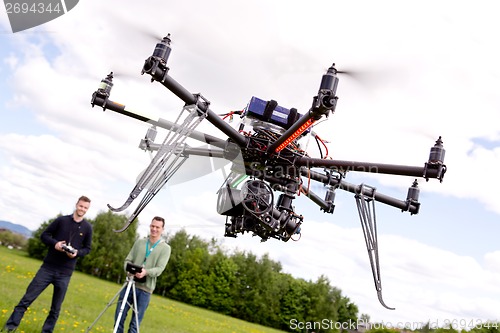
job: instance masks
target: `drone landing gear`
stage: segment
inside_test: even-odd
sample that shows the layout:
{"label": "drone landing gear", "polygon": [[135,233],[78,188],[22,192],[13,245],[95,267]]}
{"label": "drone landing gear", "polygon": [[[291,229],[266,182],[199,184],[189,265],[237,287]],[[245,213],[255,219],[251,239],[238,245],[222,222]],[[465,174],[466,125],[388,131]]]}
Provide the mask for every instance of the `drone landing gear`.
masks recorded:
{"label": "drone landing gear", "polygon": [[189,157],[184,153],[185,141],[199,124],[206,116],[206,113],[199,109],[197,104],[184,106],[175,123],[178,124],[185,110],[188,114],[181,125],[176,125],[174,130],[169,131],[164,141],[159,148],[156,154],[146,169],[140,177],[125,203],[120,208],[114,208],[108,204],[108,208],[114,212],[124,211],[137,197],[143,189],[148,188],[146,193],[137,207],[128,220],[124,227],[118,230],[113,230],[116,232],[122,232],[126,230],[140,213],[175,173],[186,160]]}
{"label": "drone landing gear", "polygon": [[[364,235],[373,276],[378,298],[381,305],[388,309],[392,310],[396,309],[386,305],[382,297],[382,290],[380,270],[378,247],[377,230],[375,210],[375,202],[374,198],[375,192],[375,188],[362,184],[359,187],[359,191],[355,195],[356,202]],[[371,195],[367,196],[363,194],[371,192]]]}

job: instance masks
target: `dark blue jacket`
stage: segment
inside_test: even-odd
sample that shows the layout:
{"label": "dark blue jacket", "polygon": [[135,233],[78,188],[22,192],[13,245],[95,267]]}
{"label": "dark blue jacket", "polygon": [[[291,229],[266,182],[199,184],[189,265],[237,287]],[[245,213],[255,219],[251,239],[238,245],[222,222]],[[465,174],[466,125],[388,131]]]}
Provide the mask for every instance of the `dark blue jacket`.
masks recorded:
{"label": "dark blue jacket", "polygon": [[[73,215],[58,216],[41,234],[41,239],[49,248],[48,252],[45,258],[42,266],[53,270],[60,271],[61,273],[71,275],[75,268],[77,259],[86,255],[91,251],[92,235],[92,225],[85,219],[79,222],[74,221]],[[58,242],[64,240],[74,248],[78,250],[77,257],[73,258],[68,257],[66,252],[57,251],[54,246]]]}

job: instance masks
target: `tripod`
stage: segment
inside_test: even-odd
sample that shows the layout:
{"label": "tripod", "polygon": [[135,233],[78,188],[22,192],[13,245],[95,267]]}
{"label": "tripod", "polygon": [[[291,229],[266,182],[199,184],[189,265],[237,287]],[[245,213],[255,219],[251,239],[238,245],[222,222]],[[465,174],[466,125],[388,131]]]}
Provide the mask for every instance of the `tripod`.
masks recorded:
{"label": "tripod", "polygon": [[101,313],[98,316],[93,323],[89,326],[85,332],[86,333],[90,332],[92,328],[102,316],[107,309],[113,304],[115,300],[120,294],[124,289],[126,289],[119,311],[119,313],[114,326],[113,333],[117,332],[120,321],[122,317],[125,306],[127,304],[130,291],[132,291],[133,299],[133,304],[129,304],[135,317],[131,319],[136,321],[137,332],[139,333],[139,324],[137,308],[137,302],[135,285],[135,281],[133,275],[127,275],[127,281],[122,287],[108,303]]}

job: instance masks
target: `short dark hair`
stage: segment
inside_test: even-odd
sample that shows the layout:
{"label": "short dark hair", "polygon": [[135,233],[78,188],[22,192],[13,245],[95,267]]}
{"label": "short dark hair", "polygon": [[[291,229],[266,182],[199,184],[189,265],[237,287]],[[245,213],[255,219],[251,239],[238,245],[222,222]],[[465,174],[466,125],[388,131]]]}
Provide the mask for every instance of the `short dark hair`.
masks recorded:
{"label": "short dark hair", "polygon": [[82,195],[81,198],[80,196],[77,202],[82,201],[90,203],[92,201],[86,196]]}
{"label": "short dark hair", "polygon": [[164,229],[165,223],[165,222],[164,218],[163,218],[159,216],[156,216],[152,219],[154,220],[162,222],[162,226]]}

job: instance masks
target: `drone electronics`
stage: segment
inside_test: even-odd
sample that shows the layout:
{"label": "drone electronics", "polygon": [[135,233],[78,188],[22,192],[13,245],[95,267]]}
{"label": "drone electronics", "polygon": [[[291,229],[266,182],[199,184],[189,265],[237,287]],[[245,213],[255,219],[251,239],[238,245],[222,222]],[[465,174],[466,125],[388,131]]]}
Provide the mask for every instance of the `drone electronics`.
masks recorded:
{"label": "drone electronics", "polygon": [[[169,75],[167,64],[171,51],[171,40],[168,34],[156,46],[152,56],[145,60],[142,72],[151,76],[151,82],[157,81],[186,103],[175,123],[161,118],[152,119],[127,110],[125,105],[109,100],[113,82],[113,72],[104,78],[92,97],[91,104],[146,122],[151,125],[140,145],[143,150],[156,151],[150,163],[138,179],[128,198],[120,208],[108,207],[115,212],[123,211],[144,191],[144,195],[124,227],[116,232],[121,232],[127,229],[140,213],[190,156],[214,157],[231,161],[231,170],[218,192],[217,212],[226,217],[225,237],[235,237],[246,232],[260,237],[263,241],[273,238],[286,242],[299,239],[304,217],[294,210],[293,200],[302,193],[327,213],[333,213],[336,190],[348,191],[354,194],[365,239],[378,298],[383,307],[390,308],[383,302],[375,214],[375,201],[415,214],[419,212],[419,187],[416,179],[410,186],[405,200],[400,200],[378,192],[375,188],[364,184],[354,185],[344,180],[348,172],[366,172],[407,176],[427,179],[434,178],[442,180],[447,168],[443,163],[445,153],[440,136],[430,151],[429,159],[423,167],[337,160],[323,156],[321,146],[327,146],[312,129],[319,120],[326,118],[335,111],[337,100],[336,91],[339,80],[335,66],[331,66],[323,76],[317,93],[309,110],[301,115],[296,109],[281,106],[274,100],[266,101],[253,96],[244,110],[219,115],[210,109],[210,102],[201,95],[189,92]],[[305,135],[312,136],[320,148],[320,158],[310,157],[300,146],[299,141]],[[196,128],[203,119],[209,122],[227,136],[225,140],[197,131]],[[309,185],[312,180],[324,184],[325,194],[321,196],[313,191]],[[162,143],[154,143],[157,127],[168,129],[167,134]],[[235,114],[241,117],[239,128],[235,129],[226,122],[226,118]],[[194,148],[185,143],[187,138],[210,144],[209,148]]]}

